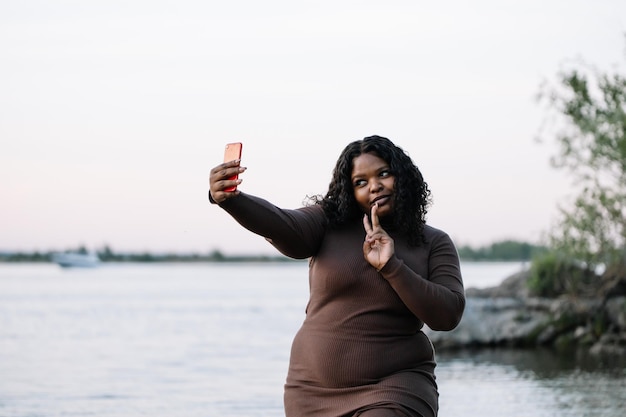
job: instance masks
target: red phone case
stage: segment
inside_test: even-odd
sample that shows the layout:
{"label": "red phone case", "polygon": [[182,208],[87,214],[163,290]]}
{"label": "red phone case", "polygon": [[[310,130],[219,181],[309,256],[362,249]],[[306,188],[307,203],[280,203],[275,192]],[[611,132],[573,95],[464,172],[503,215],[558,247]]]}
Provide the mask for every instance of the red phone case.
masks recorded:
{"label": "red phone case", "polygon": [[[242,148],[242,142],[235,142],[226,144],[225,148],[224,157],[224,162],[227,162],[241,158]],[[231,192],[236,190],[236,186],[225,188],[224,191]],[[229,180],[234,180],[238,179],[238,175],[235,175],[231,177],[230,176]]]}

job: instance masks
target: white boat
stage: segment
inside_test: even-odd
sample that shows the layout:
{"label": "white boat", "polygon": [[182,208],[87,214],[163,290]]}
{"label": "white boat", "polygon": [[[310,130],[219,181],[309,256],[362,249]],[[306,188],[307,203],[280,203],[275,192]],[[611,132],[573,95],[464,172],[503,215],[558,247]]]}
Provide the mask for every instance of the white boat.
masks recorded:
{"label": "white boat", "polygon": [[61,253],[56,253],[52,255],[52,260],[56,263],[62,267],[95,267],[99,265],[100,261],[96,253],[66,252]]}

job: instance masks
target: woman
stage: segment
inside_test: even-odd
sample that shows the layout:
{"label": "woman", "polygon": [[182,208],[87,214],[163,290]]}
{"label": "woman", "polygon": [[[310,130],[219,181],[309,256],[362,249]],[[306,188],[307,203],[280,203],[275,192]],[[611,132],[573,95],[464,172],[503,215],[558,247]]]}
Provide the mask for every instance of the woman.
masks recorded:
{"label": "woman", "polygon": [[452,330],[460,321],[465,305],[464,290],[455,246],[447,234],[424,223],[431,193],[420,172],[406,153],[386,138],[373,136],[350,143],[339,156],[327,194],[312,199],[311,205],[293,210],[281,209],[262,199],[238,191],[226,192],[226,188],[240,184],[241,180],[228,180],[230,176],[245,172],[237,160],[222,164],[211,170],[209,197],[247,229],[264,237],[286,256],[302,259],[309,258],[310,297],[304,321],[293,342],[284,396],[286,417],[344,417],[437,416],[438,394],[434,373],[435,363],[433,345],[421,330],[425,322],[432,330]]}

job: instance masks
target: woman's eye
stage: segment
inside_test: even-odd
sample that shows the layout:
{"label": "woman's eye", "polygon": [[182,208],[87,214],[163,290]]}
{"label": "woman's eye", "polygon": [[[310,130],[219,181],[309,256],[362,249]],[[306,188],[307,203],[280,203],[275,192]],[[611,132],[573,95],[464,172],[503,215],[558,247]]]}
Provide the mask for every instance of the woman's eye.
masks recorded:
{"label": "woman's eye", "polygon": [[379,175],[382,177],[389,177],[391,175],[390,171],[386,170],[382,171],[381,171]]}
{"label": "woman's eye", "polygon": [[356,187],[360,187],[362,186],[367,182],[364,180],[356,180],[354,183],[355,188]]}

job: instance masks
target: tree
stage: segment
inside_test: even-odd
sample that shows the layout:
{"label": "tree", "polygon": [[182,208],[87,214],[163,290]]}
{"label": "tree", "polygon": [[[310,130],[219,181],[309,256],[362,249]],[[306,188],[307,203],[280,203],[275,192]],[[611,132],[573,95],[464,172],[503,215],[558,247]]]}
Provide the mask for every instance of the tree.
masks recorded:
{"label": "tree", "polygon": [[457,247],[461,260],[482,261],[528,261],[537,256],[545,253],[548,249],[545,247],[532,244],[525,242],[510,240],[495,242],[487,246],[475,248],[466,245]]}
{"label": "tree", "polygon": [[581,262],[590,269],[603,265],[614,270],[617,265],[623,271],[626,266],[626,76],[617,69],[610,73],[601,71],[583,62],[579,62],[572,67],[558,72],[556,84],[546,84],[542,88],[538,99],[548,106],[548,130],[541,133],[540,140],[549,135],[557,142],[558,152],[551,160],[551,164],[558,169],[566,169],[572,176],[578,192],[571,207],[559,207],[560,215],[554,228],[549,232],[550,246]]}

